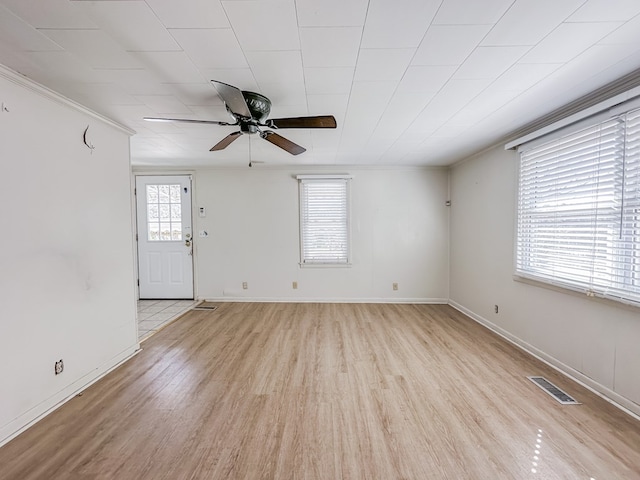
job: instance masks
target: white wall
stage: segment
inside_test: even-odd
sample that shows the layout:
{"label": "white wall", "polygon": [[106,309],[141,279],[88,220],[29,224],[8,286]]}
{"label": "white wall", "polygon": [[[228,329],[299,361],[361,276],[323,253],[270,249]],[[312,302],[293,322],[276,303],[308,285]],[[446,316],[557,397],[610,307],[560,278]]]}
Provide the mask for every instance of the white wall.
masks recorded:
{"label": "white wall", "polygon": [[[636,413],[640,413],[640,310],[559,290],[550,289],[513,280],[513,250],[517,181],[517,157],[515,152],[498,147],[455,166],[451,172],[451,299],[453,304],[478,320],[491,326],[533,352]],[[494,304],[499,304],[499,314],[494,313]]]}
{"label": "white wall", "polygon": [[[194,208],[206,207],[206,219],[195,216],[197,297],[207,299],[221,299],[319,301],[448,301],[448,209],[445,205],[448,195],[448,172],[439,169],[309,168],[273,168],[257,166],[253,168],[200,170],[195,173]],[[303,268],[299,267],[298,186],[296,173],[352,173],[351,195],[352,201],[352,242],[353,264],[350,268]],[[209,238],[198,238],[198,230],[208,230]],[[398,282],[399,290],[392,291],[393,282]],[[242,282],[248,282],[248,290],[242,290]],[[294,281],[298,282],[298,290],[291,288]]]}
{"label": "white wall", "polygon": [[[0,362],[3,366],[0,387],[0,444],[36,418],[133,353],[138,347],[137,343],[130,189],[129,134],[69,105],[19,76],[0,67],[0,99],[9,111],[0,112],[1,229],[0,242]],[[89,137],[96,149],[92,152],[83,144],[83,130],[90,124]],[[63,359],[65,367],[62,374],[54,376],[54,361]]]}

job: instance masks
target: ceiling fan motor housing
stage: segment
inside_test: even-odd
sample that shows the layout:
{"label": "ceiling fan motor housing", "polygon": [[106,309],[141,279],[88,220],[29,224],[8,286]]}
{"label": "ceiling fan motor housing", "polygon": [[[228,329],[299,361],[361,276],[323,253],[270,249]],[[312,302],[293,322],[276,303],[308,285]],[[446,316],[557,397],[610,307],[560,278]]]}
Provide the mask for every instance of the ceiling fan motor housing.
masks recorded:
{"label": "ceiling fan motor housing", "polygon": [[258,93],[247,91],[241,91],[253,119],[257,120],[259,123],[263,123],[269,115],[271,107],[271,101],[266,97]]}

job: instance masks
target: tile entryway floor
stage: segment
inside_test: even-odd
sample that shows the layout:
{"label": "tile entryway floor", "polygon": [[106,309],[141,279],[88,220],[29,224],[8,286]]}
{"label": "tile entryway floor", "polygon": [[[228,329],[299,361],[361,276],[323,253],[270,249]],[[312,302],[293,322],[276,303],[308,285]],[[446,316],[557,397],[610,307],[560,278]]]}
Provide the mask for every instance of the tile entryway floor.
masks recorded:
{"label": "tile entryway floor", "polygon": [[151,336],[164,326],[195,306],[199,302],[194,300],[139,300],[137,304],[138,314],[138,336],[140,342]]}

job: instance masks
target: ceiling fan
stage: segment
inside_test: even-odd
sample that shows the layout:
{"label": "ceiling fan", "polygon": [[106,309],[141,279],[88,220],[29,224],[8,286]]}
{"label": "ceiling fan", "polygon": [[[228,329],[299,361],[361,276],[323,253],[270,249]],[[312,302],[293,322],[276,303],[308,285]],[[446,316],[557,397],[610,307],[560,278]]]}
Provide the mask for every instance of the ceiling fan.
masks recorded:
{"label": "ceiling fan", "polygon": [[295,128],[336,128],[336,120],[332,115],[267,119],[271,109],[271,101],[263,95],[248,91],[243,91],[238,88],[215,80],[211,80],[225,104],[227,111],[235,118],[235,124],[221,121],[169,118],[143,117],[147,121],[180,122],[229,126],[239,126],[240,130],[228,135],[210,149],[210,151],[219,151],[225,148],[242,135],[258,133],[260,137],[294,155],[302,154],[306,149],[283,137],[271,130],[264,130],[260,127],[272,129]]}

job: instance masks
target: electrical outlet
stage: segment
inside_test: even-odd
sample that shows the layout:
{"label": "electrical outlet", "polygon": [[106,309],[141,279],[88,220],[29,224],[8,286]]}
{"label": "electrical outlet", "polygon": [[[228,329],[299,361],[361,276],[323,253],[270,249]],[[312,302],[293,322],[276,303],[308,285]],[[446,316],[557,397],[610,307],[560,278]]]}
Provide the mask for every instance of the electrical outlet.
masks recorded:
{"label": "electrical outlet", "polygon": [[63,361],[61,358],[60,360],[55,362],[54,367],[54,371],[55,375],[58,375],[62,373],[64,369],[64,366]]}
{"label": "electrical outlet", "polygon": [[494,311],[497,315],[499,313],[499,309],[498,305],[494,305]]}
{"label": "electrical outlet", "polygon": [[298,283],[297,281],[293,281],[292,283],[292,287],[293,289],[297,289],[298,287]]}
{"label": "electrical outlet", "polygon": [[248,283],[246,282],[242,282],[242,287],[245,291],[246,290],[248,289]]}
{"label": "electrical outlet", "polygon": [[398,290],[398,283],[393,283],[392,286],[393,290],[396,291]]}

